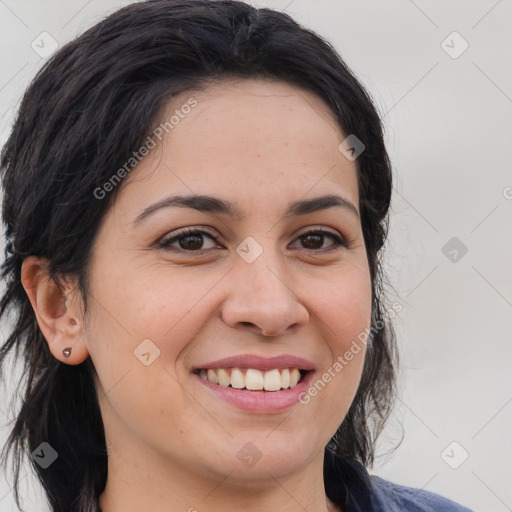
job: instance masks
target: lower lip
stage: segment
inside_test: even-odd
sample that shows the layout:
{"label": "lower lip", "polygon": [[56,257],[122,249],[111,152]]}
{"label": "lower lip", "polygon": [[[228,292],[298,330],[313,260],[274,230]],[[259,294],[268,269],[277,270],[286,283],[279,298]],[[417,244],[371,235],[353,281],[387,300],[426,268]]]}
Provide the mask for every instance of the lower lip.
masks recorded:
{"label": "lower lip", "polygon": [[299,401],[299,395],[306,392],[314,375],[315,371],[309,371],[297,386],[290,388],[277,391],[253,391],[236,389],[229,387],[223,387],[208,380],[204,379],[197,374],[193,374],[205,387],[227,402],[245,411],[255,413],[268,413],[284,411]]}

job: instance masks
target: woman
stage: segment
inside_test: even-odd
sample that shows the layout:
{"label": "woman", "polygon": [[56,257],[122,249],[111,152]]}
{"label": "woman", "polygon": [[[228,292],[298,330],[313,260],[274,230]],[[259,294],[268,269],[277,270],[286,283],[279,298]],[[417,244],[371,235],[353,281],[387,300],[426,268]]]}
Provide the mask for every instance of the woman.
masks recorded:
{"label": "woman", "polygon": [[0,363],[10,351],[21,351],[27,374],[26,392],[7,445],[19,460],[27,453],[54,511],[287,511],[465,511],[469,510],[435,494],[398,485],[370,475],[376,439],[390,411],[395,388],[396,348],[391,322],[394,307],[385,307],[380,259],[386,236],[392,181],[380,120],[370,97],[330,45],[283,13],[230,1],[151,0],[121,9],[57,52],[28,88],[1,160],[4,193],[3,216],[8,244],[3,274],[7,287],[0,306],[2,316],[13,310],[16,322],[0,353]]}

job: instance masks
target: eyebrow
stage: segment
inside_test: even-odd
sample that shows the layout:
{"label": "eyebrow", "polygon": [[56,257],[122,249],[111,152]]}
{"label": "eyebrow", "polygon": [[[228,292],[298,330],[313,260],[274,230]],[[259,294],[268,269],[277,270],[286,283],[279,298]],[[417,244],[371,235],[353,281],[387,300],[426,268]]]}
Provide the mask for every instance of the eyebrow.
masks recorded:
{"label": "eyebrow", "polygon": [[[175,207],[195,209],[195,210],[209,214],[222,214],[241,220],[245,219],[245,215],[234,203],[214,197],[206,195],[189,195],[187,196],[170,196],[147,207],[135,218],[132,224],[137,225],[157,211],[166,208]],[[299,216],[308,214],[335,207],[341,207],[352,214],[359,220],[359,212],[352,202],[338,195],[331,194],[310,199],[300,200],[289,203],[283,217]]]}

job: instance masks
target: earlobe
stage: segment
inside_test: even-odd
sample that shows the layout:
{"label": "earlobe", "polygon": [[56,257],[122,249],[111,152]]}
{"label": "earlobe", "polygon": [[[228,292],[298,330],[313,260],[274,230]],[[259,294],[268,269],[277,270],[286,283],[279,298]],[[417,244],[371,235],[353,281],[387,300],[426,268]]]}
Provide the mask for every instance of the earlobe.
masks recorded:
{"label": "earlobe", "polygon": [[70,298],[74,289],[73,285],[69,279],[61,286],[49,275],[49,260],[41,257],[29,256],[22,263],[21,280],[32,306],[40,329],[48,344],[50,350],[56,359],[71,365],[79,364],[87,358],[89,353],[83,338],[83,330],[78,314],[78,308]]}

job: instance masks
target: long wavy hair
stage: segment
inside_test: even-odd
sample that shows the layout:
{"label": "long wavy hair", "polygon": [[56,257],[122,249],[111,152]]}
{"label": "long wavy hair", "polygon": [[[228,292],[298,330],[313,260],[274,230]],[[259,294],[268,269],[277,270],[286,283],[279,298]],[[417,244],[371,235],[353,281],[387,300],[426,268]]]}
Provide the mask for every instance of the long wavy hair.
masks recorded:
{"label": "long wavy hair", "polygon": [[[6,468],[9,453],[13,455],[14,495],[20,511],[19,472],[23,457],[27,456],[54,512],[88,512],[97,510],[98,499],[106,484],[108,459],[103,425],[92,375],[94,370],[90,358],[78,365],[66,365],[52,356],[21,282],[21,265],[28,254],[48,258],[50,275],[58,285],[61,275],[75,275],[87,314],[88,272],[92,246],[101,220],[115,200],[119,186],[103,201],[93,195],[141,146],[171,96],[188,91],[204,89],[211,82],[233,77],[276,79],[317,94],[330,107],[344,135],[355,134],[366,146],[357,160],[360,216],[372,282],[372,343],[368,343],[362,376],[354,401],[339,428],[325,448],[324,479],[328,497],[348,504],[351,498],[350,475],[358,473],[361,481],[374,460],[375,442],[391,410],[395,389],[397,357],[395,333],[384,313],[385,301],[381,257],[388,230],[388,213],[392,189],[392,169],[384,143],[382,121],[371,98],[331,44],[284,13],[231,0],[147,0],[118,10],[57,51],[44,65],[25,92],[11,133],[1,153],[0,172],[4,192],[2,213],[6,240],[5,258],[0,271],[6,287],[0,302],[0,319],[13,321],[0,350],[0,374],[4,379],[7,355],[15,351],[14,362],[21,361],[23,371],[16,387],[21,398],[1,460]],[[48,442],[60,456],[45,470],[29,456],[43,442]]]}

